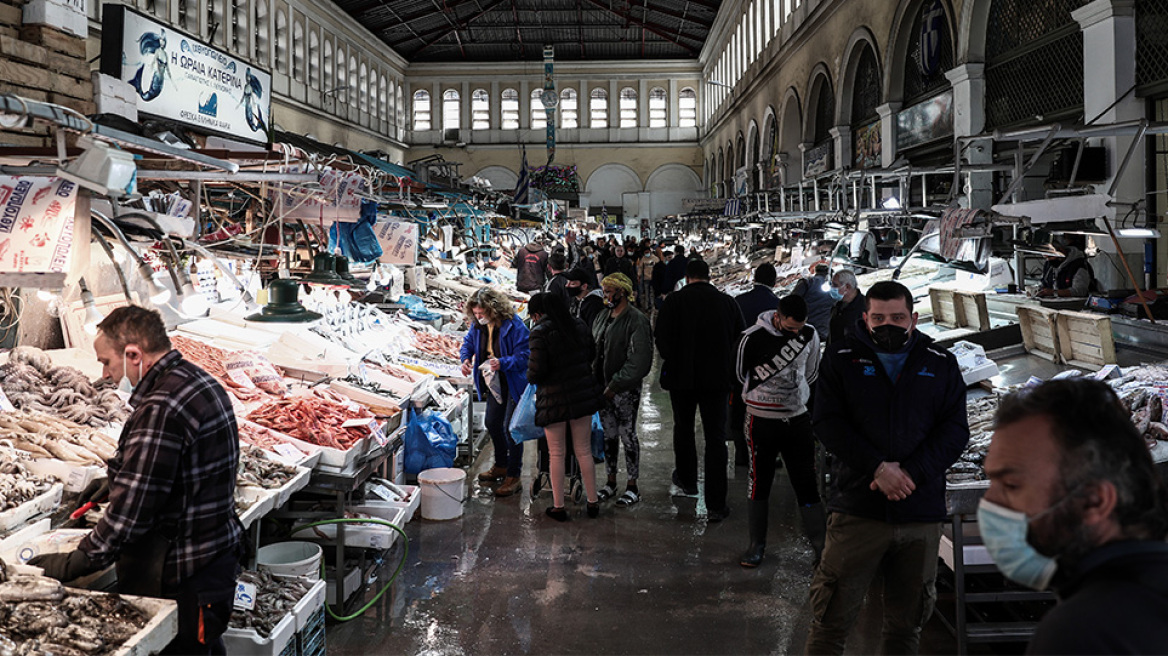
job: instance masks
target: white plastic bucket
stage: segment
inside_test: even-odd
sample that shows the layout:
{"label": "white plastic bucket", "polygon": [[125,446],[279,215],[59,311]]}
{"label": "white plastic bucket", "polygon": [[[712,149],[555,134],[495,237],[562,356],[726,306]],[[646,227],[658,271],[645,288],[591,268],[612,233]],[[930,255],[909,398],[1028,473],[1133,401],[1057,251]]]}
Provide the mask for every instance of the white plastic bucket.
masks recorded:
{"label": "white plastic bucket", "polygon": [[271,572],[274,576],[283,577],[306,577],[311,580],[319,580],[320,574],[320,567],[323,551],[320,545],[311,542],[295,541],[287,541],[268,545],[260,548],[257,552],[256,559],[257,567]]}
{"label": "white plastic bucket", "polygon": [[436,468],[422,471],[418,475],[421,498],[420,504],[422,517],[429,520],[446,520],[462,517],[465,499],[464,488],[467,471],[456,468]]}

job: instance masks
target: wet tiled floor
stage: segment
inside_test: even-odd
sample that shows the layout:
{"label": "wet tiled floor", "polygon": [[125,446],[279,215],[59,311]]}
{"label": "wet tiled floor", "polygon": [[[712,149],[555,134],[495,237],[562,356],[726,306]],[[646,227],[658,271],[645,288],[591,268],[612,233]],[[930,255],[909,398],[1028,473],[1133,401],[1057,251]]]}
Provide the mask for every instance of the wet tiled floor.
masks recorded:
{"label": "wet tiled floor", "polygon": [[[639,422],[642,450],[640,487],[644,501],[626,510],[604,502],[599,518],[587,519],[583,504],[568,503],[572,521],[560,524],[543,515],[551,497],[547,491],[533,501],[527,493],[497,500],[488,488],[473,481],[463,518],[442,523],[416,519],[405,528],[410,539],[409,554],[401,576],[390,592],[359,619],[327,627],[329,654],[422,654],[438,656],[490,654],[781,654],[801,652],[810,618],[806,602],[811,573],[811,550],[799,528],[793,493],[782,472],[773,492],[767,557],[760,569],[746,570],[736,563],[747,544],[745,467],[730,472],[731,517],[720,523],[707,523],[702,500],[669,497],[673,461],[668,397],[655,383],[656,369],[646,383]],[[880,613],[878,597],[871,595],[847,648],[850,653],[875,653],[879,645]],[[924,632],[920,653],[954,653],[957,644],[934,617]],[[529,489],[535,466],[535,446],[528,445],[523,488]],[[472,468],[469,478],[491,466],[489,445]]]}

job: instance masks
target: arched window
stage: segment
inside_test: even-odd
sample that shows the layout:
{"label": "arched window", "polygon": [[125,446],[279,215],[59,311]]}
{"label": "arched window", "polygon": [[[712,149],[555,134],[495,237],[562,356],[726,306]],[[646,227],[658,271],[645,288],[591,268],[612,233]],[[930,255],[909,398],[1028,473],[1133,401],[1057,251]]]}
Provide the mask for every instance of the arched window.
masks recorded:
{"label": "arched window", "polygon": [[519,127],[519,97],[518,92],[514,89],[505,89],[501,95],[501,128],[504,130],[517,130]]}
{"label": "arched window", "polygon": [[458,91],[453,89],[447,89],[443,94],[442,117],[443,130],[456,130],[460,128],[460,95]]}
{"label": "arched window", "polygon": [[877,108],[882,103],[881,90],[881,75],[874,50],[870,46],[864,48],[857,63],[852,84],[852,95],[850,111],[851,136],[853,143],[853,164],[855,168],[875,168],[881,165],[880,121]]}
{"label": "arched window", "polygon": [[1027,0],[993,0],[989,12],[985,50],[986,114],[987,128],[1035,121],[1040,115],[1044,123],[1081,113],[1084,100],[1083,51],[1083,35],[1081,27],[1070,13],[1084,5],[1083,0],[1049,0],[1042,2]]}
{"label": "arched window", "polygon": [[541,100],[542,89],[536,89],[531,92],[530,103],[531,130],[545,130],[547,125],[547,114]]}
{"label": "arched window", "polygon": [[207,21],[208,37],[212,29],[214,32],[214,38],[211,43],[222,46],[225,41],[225,36],[227,29],[224,23],[224,11],[223,9],[225,0],[207,0]]}
{"label": "arched window", "polygon": [[379,85],[379,119],[383,122],[388,122],[389,116],[389,100],[390,96],[388,90],[388,82],[386,76],[381,75]]}
{"label": "arched window", "polygon": [[295,80],[304,82],[304,63],[305,55],[304,26],[302,21],[296,20],[293,25],[293,48],[292,75]]}
{"label": "arched window", "polygon": [[348,77],[347,74],[345,53],[343,47],[338,45],[336,51],[336,90],[333,97],[337,102],[335,106],[339,107],[341,103],[349,103]]}
{"label": "arched window", "polygon": [[285,11],[281,10],[277,10],[275,17],[275,44],[273,59],[273,66],[276,70],[286,73],[287,69],[288,36],[287,15]]}
{"label": "arched window", "polygon": [[[357,106],[358,102],[357,95],[359,90],[355,87],[358,83],[358,73],[357,60],[352,48],[349,48],[349,77],[348,75],[349,88],[347,92],[347,100],[350,105]],[[360,88],[359,94],[364,94],[364,89]]]}
{"label": "arched window", "polygon": [[376,69],[370,68],[369,86],[367,93],[369,97],[369,105],[368,114],[370,119],[375,123],[379,120],[381,111],[379,103],[379,91],[383,83]]}
{"label": "arched window", "polygon": [[393,80],[388,80],[388,98],[387,119],[395,125],[399,124],[399,120],[397,112],[399,106],[399,102],[397,98],[397,93],[396,86]]}
{"label": "arched window", "polygon": [[414,132],[427,131],[431,129],[431,101],[430,94],[424,90],[419,90],[413,94],[413,128]]}
{"label": "arched window", "polygon": [[326,39],[324,43],[324,51],[322,65],[324,73],[324,78],[322,86],[322,93],[327,94],[329,98],[333,95],[335,87],[335,77],[334,62],[332,44],[330,40]]}
{"label": "arched window", "polygon": [[579,127],[578,122],[578,94],[575,88],[565,88],[560,95],[559,111],[561,119],[561,127],[565,129],[575,129]]}
{"label": "arched window", "polygon": [[590,128],[608,128],[608,105],[607,92],[602,88],[594,88],[590,93]]}
{"label": "arched window", "polygon": [[243,0],[230,0],[231,18],[232,27],[231,34],[231,51],[246,55],[248,42],[248,19],[246,2]]}
{"label": "arched window", "polygon": [[197,33],[198,27],[198,0],[177,0],[178,20],[178,27],[186,29],[188,32]]}
{"label": "arched window", "polygon": [[367,112],[369,108],[368,106],[369,84],[368,73],[366,65],[362,62],[359,68],[358,88],[356,92],[358,99],[359,107],[362,112]]}
{"label": "arched window", "polygon": [[269,42],[269,12],[267,0],[256,0],[255,9],[255,24],[253,30],[253,59],[261,65],[266,65],[268,60]]}
{"label": "arched window", "polygon": [[824,77],[820,85],[816,103],[815,118],[815,129],[813,137],[813,143],[818,146],[831,140],[830,128],[834,127],[835,115],[835,101],[830,82]]}
{"label": "arched window", "polygon": [[668,96],[666,90],[661,87],[654,87],[649,94],[649,128],[661,128],[668,127]]}
{"label": "arched window", "polygon": [[309,86],[315,88],[320,88],[320,56],[319,37],[317,32],[314,28],[309,34],[308,68],[309,78]]}
{"label": "arched window", "polygon": [[484,130],[489,129],[490,109],[489,93],[483,88],[473,90],[471,98],[471,130]]}
{"label": "arched window", "polygon": [[697,126],[697,99],[695,90],[687,87],[682,89],[679,93],[679,110],[678,123],[680,128],[692,128]]}
{"label": "arched window", "polygon": [[396,124],[399,126],[404,126],[405,120],[405,114],[404,91],[403,87],[399,84],[397,91],[395,108],[396,114]]}
{"label": "arched window", "polygon": [[953,41],[943,3],[925,0],[918,10],[908,35],[908,44],[903,65],[903,103],[906,107],[934,96],[949,85],[945,73],[954,66]]}
{"label": "arched window", "polygon": [[620,120],[619,127],[624,128],[634,128],[638,127],[637,105],[638,96],[636,90],[630,87],[626,87],[620,90],[619,102]]}

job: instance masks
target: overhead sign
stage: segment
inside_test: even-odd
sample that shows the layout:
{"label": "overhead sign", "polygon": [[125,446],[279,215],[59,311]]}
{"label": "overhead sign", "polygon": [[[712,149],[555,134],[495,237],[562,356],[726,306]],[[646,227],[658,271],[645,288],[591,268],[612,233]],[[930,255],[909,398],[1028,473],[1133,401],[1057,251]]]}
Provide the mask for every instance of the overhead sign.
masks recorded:
{"label": "overhead sign", "polygon": [[74,230],[74,219],[78,188],[76,184],[61,178],[24,176],[0,176],[0,273],[67,273],[70,268]]}
{"label": "overhead sign", "polygon": [[383,263],[413,266],[417,263],[418,240],[418,225],[411,222],[378,221],[374,227],[375,234],[384,251],[379,261]]}
{"label": "overhead sign", "polygon": [[204,131],[219,133],[232,138],[266,144],[271,123],[271,74],[122,5],[105,4],[103,8],[101,71],[130,84],[136,92],[139,112],[184,123]]}

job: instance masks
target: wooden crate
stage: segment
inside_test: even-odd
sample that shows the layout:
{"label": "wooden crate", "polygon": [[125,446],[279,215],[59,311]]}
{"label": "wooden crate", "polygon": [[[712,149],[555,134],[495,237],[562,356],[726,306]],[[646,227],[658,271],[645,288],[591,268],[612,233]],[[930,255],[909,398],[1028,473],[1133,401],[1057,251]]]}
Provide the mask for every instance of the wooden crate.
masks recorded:
{"label": "wooden crate", "polygon": [[1058,343],[1063,363],[1077,367],[1098,370],[1109,364],[1117,364],[1111,321],[1110,317],[1090,313],[1067,311],[1060,311],[1057,316]]}
{"label": "wooden crate", "polygon": [[954,295],[954,304],[961,318],[959,326],[978,331],[985,331],[990,329],[990,319],[985,292],[956,291]]}
{"label": "wooden crate", "polygon": [[1057,325],[1057,319],[1058,311],[1035,305],[1021,305],[1016,308],[1025,348],[1027,352],[1056,362],[1060,362],[1061,354],[1059,346],[1059,333]]}
{"label": "wooden crate", "polygon": [[930,287],[929,292],[934,324],[949,328],[956,328],[962,326],[964,321],[963,308],[956,300],[956,290],[936,287]]}

